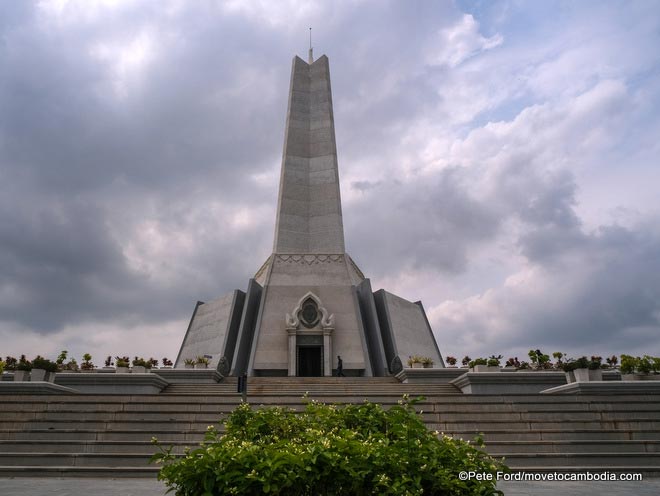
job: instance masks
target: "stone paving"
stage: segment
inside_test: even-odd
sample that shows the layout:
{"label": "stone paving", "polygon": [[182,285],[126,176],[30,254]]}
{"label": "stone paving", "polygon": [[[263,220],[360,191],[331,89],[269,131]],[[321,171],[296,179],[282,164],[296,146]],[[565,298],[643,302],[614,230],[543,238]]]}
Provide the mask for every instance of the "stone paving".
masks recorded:
{"label": "stone paving", "polygon": [[[23,496],[76,496],[84,494],[91,494],[95,496],[164,496],[166,487],[159,481],[146,479],[106,479],[84,478],[0,478],[0,486],[3,494],[19,494]],[[595,494],[602,496],[634,495],[639,496],[657,496],[660,492],[660,478],[650,478],[641,482],[503,482],[497,486],[508,496],[553,496],[560,494],[575,496],[591,496]]]}

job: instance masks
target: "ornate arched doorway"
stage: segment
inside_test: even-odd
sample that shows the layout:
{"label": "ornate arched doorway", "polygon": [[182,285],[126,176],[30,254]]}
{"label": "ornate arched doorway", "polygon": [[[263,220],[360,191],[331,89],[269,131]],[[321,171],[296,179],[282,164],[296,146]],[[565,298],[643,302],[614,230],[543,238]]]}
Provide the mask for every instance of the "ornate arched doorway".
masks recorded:
{"label": "ornate arched doorway", "polygon": [[301,298],[291,314],[286,314],[286,328],[288,335],[288,376],[332,376],[332,333],[334,329],[334,315],[330,315],[323,306],[320,299],[310,291]]}

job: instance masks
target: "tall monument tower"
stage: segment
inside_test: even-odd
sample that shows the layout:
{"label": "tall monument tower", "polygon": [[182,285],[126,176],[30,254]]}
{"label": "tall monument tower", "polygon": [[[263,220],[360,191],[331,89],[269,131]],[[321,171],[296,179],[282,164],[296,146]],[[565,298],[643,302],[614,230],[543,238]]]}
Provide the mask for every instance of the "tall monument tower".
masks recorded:
{"label": "tall monument tower", "polygon": [[175,366],[182,367],[185,359],[203,355],[211,356],[211,364],[225,375],[294,376],[332,376],[338,354],[343,358],[344,374],[360,376],[385,376],[399,371],[409,355],[429,355],[440,368],[444,365],[421,302],[412,303],[383,290],[373,292],[369,281],[345,251],[332,100],[328,57],[324,55],[314,61],[310,50],[309,62],[293,57],[273,252],[249,282],[246,292],[238,290],[208,303],[197,302]]}

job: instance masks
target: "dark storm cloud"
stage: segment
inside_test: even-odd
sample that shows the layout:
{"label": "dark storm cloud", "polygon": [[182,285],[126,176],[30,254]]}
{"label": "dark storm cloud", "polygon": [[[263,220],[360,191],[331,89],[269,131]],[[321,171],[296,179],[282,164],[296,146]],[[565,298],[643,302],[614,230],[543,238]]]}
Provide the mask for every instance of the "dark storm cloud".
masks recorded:
{"label": "dark storm cloud", "polygon": [[[36,4],[13,2],[3,4],[3,43],[0,47],[0,171],[3,208],[0,212],[0,320],[42,332],[55,331],[68,324],[89,320],[165,321],[186,314],[197,299],[214,297],[226,290],[244,286],[248,275],[261,264],[271,233],[258,222],[238,240],[213,218],[200,213],[194,220],[204,225],[192,230],[185,206],[202,209],[206,202],[219,201],[225,204],[274,200],[276,192],[265,195],[245,178],[277,162],[281,147],[287,70],[272,71],[274,46],[257,33],[248,40],[239,40],[240,24],[229,16],[211,21],[203,10],[188,12],[176,19],[167,19],[152,3],[110,12],[102,21],[74,23],[65,29],[55,23],[45,25]],[[156,269],[140,270],[131,265],[123,252],[145,219],[155,219],[164,233],[185,229],[198,246],[182,256],[173,251],[169,260],[156,261],[179,277],[165,286],[154,278]],[[127,77],[125,94],[117,94],[116,62],[94,56],[99,47],[128,45],[145,28],[153,39],[145,69]],[[243,57],[253,60],[254,87],[247,91]],[[269,84],[281,87],[279,91],[263,91]],[[252,248],[254,254],[245,261],[245,248]]]}
{"label": "dark storm cloud", "polygon": [[[276,193],[250,181],[250,174],[270,173],[278,168],[281,151],[291,46],[303,45],[302,33],[284,30],[241,9],[223,11],[223,5],[190,4],[179,11],[168,4],[136,2],[113,8],[83,3],[66,5],[59,13],[33,3],[13,2],[3,4],[2,44],[0,54],[0,169],[4,208],[0,213],[2,294],[7,296],[0,305],[0,319],[42,332],[55,331],[68,324],[90,321],[164,321],[187,314],[195,300],[212,298],[236,287],[241,287],[262,262],[270,247]],[[412,70],[412,47],[400,41],[427,36],[445,9],[419,3],[411,10],[395,4],[381,10],[354,3],[340,9],[327,5],[314,7],[314,15],[324,14],[336,31],[333,35],[341,44],[319,34],[320,52],[334,51],[344,63],[333,68],[333,81],[348,98],[359,99],[375,93],[383,75],[404,63]],[[369,113],[368,121],[410,119],[422,103],[422,95],[397,91],[406,80],[358,113]],[[230,206],[262,207],[268,218],[251,218],[249,228],[236,230],[227,224]],[[375,144],[383,139],[376,122],[361,138],[361,154],[377,148]],[[171,247],[170,255],[152,244],[172,241],[175,233],[189,240],[192,248]],[[367,35],[361,27],[366,18],[379,27]],[[223,216],[210,213],[214,201],[226,210]],[[396,32],[384,37],[381,28],[396,24]],[[357,68],[365,78],[355,88]],[[420,8],[428,11],[420,26]]]}
{"label": "dark storm cloud", "polygon": [[[410,184],[391,182],[373,189],[373,193],[362,201],[352,205],[348,219],[348,228],[352,235],[348,242],[349,248],[365,270],[374,276],[383,276],[394,271],[404,271],[411,268],[455,273],[464,271],[471,248],[483,241],[491,239],[498,230],[500,219],[496,213],[486,205],[471,197],[462,181],[462,170],[449,168],[432,178],[417,178]],[[362,263],[359,254],[369,254]]]}

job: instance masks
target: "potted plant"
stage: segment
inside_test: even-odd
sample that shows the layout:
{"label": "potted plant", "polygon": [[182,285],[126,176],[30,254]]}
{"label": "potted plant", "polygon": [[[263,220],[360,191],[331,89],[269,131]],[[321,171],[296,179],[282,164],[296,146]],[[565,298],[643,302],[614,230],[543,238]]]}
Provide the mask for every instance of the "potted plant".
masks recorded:
{"label": "potted plant", "polygon": [[61,371],[67,370],[67,367],[65,363],[64,363],[66,359],[68,354],[68,350],[62,350],[58,356],[56,360],[56,363],[58,367],[58,370]]}
{"label": "potted plant", "polygon": [[588,366],[589,370],[589,381],[601,381],[603,380],[601,367],[602,357],[598,356],[592,356]]}
{"label": "potted plant", "polygon": [[635,376],[636,362],[636,358],[632,356],[628,355],[622,354],[620,367],[621,379],[624,381],[630,381],[639,379]]}
{"label": "potted plant", "polygon": [[66,369],[72,372],[79,372],[79,367],[77,362],[75,358],[71,358],[71,360],[65,365]]}
{"label": "potted plant", "polygon": [[618,359],[616,355],[612,355],[611,357],[606,358],[607,366],[610,368],[614,369],[616,368],[618,363]]}
{"label": "potted plant", "polygon": [[83,361],[80,366],[81,371],[84,372],[93,372],[95,366],[92,362],[92,357],[89,353],[85,353],[83,356]]}
{"label": "potted plant", "polygon": [[206,356],[198,356],[196,359],[194,367],[196,369],[204,369],[208,368],[209,360]]}
{"label": "potted plant", "polygon": [[485,358],[476,358],[478,359],[471,360],[468,365],[473,372],[487,372],[488,370],[488,360]]}
{"label": "potted plant", "polygon": [[113,371],[115,370],[114,365],[114,363],[111,356],[107,356],[104,362],[104,366],[103,369],[109,371]]}
{"label": "potted plant", "polygon": [[565,373],[567,385],[576,381],[574,372],[577,367],[577,362],[571,359],[561,362],[561,368]]}
{"label": "potted plant", "polygon": [[556,360],[555,365],[554,363],[554,368],[559,370],[563,370],[563,359],[565,358],[565,354],[561,352],[553,352],[552,355]]}
{"label": "potted plant", "polygon": [[132,362],[133,367],[132,369],[132,373],[146,373],[150,367],[150,363],[142,358],[140,357],[135,356]]}
{"label": "potted plant", "polygon": [[455,357],[451,356],[447,356],[445,360],[450,368],[455,368],[456,366],[457,360]]}
{"label": "potted plant", "polygon": [[188,358],[184,360],[184,365],[186,369],[193,369],[195,365],[195,359],[189,358]]}
{"label": "potted plant", "polygon": [[15,372],[18,361],[15,357],[9,356],[7,356],[4,362],[5,364],[5,371],[10,372]]}
{"label": "potted plant", "polygon": [[31,381],[38,382],[36,381],[41,381],[54,382],[54,373],[57,371],[58,367],[56,362],[53,362],[38,355],[32,362]]}
{"label": "potted plant", "polygon": [[520,368],[521,364],[517,356],[512,358],[509,358],[505,363],[505,368]]}
{"label": "potted plant", "polygon": [[550,359],[549,355],[543,353],[538,349],[536,350],[529,350],[528,354],[535,370],[542,370],[550,367]]}
{"label": "potted plant", "polygon": [[462,360],[462,367],[465,368],[469,367],[469,363],[473,360],[468,356],[466,355]]}
{"label": "potted plant", "polygon": [[491,355],[487,360],[488,373],[489,372],[500,372],[500,360],[502,359],[502,355],[497,356],[493,355]]}
{"label": "potted plant", "polygon": [[653,359],[649,355],[645,355],[641,358],[637,358],[637,372],[641,375],[640,379],[646,379],[653,370]]}
{"label": "potted plant", "polygon": [[[4,361],[0,360],[0,376],[2,376],[2,375],[4,372],[6,364]],[[0,379],[1,381],[1,378]]]}
{"label": "potted plant", "polygon": [[147,361],[147,368],[150,369],[158,368],[158,363],[160,362],[156,359],[150,357]]}
{"label": "potted plant", "polygon": [[14,377],[14,381],[28,381],[30,376],[30,372],[32,368],[31,362],[27,360],[26,355],[21,355],[15,367]]}
{"label": "potted plant", "polygon": [[173,362],[167,358],[163,358],[162,361],[163,366],[161,367],[164,369],[171,369],[173,365]]}
{"label": "potted plant", "polygon": [[520,362],[518,367],[518,371],[527,371],[531,370],[531,366],[530,366],[529,362],[523,361],[521,362]]}
{"label": "potted plant", "polygon": [[589,382],[589,361],[586,356],[583,356],[575,361],[576,365],[574,370],[574,374],[576,382]]}
{"label": "potted plant", "polygon": [[127,356],[122,357],[116,356],[115,359],[116,369],[116,373],[129,373],[129,369],[130,361],[129,357]]}
{"label": "potted plant", "polygon": [[429,357],[423,357],[422,360],[423,368],[432,368],[434,363],[434,361]]}

